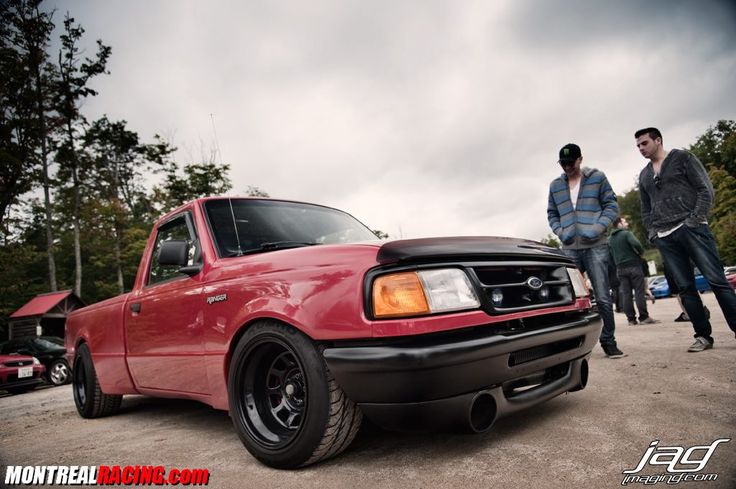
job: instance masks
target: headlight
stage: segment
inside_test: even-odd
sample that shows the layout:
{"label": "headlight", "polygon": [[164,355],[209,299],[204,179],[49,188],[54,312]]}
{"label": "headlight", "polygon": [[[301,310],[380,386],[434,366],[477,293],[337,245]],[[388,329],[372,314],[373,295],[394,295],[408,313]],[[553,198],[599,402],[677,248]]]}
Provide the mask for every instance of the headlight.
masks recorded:
{"label": "headlight", "polygon": [[36,365],[40,365],[41,363],[36,357],[32,357],[33,359],[33,364]]}
{"label": "headlight", "polygon": [[573,288],[576,297],[584,297],[589,295],[589,291],[586,285],[583,277],[581,272],[576,268],[567,268],[569,278]]}
{"label": "headlight", "polygon": [[461,269],[448,269],[428,270],[412,272],[402,272],[380,276],[374,281],[372,293],[374,317],[380,318],[411,316],[479,308],[480,302],[467,275]]}

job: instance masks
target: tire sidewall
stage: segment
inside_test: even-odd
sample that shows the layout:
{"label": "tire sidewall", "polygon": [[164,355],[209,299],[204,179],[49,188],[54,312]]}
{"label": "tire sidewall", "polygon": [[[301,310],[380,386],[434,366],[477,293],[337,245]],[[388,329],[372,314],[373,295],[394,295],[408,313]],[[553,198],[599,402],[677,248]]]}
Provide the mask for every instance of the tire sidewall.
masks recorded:
{"label": "tire sidewall", "polygon": [[[230,412],[237,433],[244,445],[253,456],[269,466],[281,468],[297,468],[309,459],[319,445],[324,435],[329,417],[329,392],[326,369],[320,351],[309,338],[294,328],[275,321],[260,321],[250,326],[240,339],[233,353],[230,365],[228,379],[228,393]],[[247,360],[246,356],[252,346],[264,340],[271,340],[288,347],[296,358],[306,380],[307,392],[305,413],[298,432],[286,446],[276,449],[265,448],[249,434],[243,423],[244,412],[240,400],[243,390],[243,379]]]}
{"label": "tire sidewall", "polygon": [[[94,400],[94,390],[96,378],[88,347],[84,344],[80,344],[76,351],[74,362],[74,367],[72,371],[72,387],[75,404],[78,412],[82,417],[89,418],[93,416]],[[85,399],[83,404],[80,400],[77,391],[77,382],[76,375],[77,369],[83,369],[85,376],[84,383]]]}

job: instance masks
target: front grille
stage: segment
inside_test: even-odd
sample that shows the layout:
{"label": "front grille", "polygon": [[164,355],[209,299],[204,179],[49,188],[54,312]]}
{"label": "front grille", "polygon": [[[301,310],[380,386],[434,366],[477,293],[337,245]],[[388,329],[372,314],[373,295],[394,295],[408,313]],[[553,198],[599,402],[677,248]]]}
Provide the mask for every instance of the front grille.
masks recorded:
{"label": "front grille", "polygon": [[584,337],[580,336],[566,340],[543,345],[536,347],[518,351],[513,353],[509,356],[508,365],[511,367],[543,358],[578,348],[583,344]]}
{"label": "front grille", "polygon": [[483,289],[484,297],[484,307],[489,314],[506,314],[511,312],[529,310],[572,303],[574,299],[573,289],[564,264],[536,263],[510,264],[482,266],[476,266],[472,269]]}
{"label": "front grille", "polygon": [[33,360],[15,360],[11,361],[7,361],[3,363],[8,367],[19,367],[33,365]]}

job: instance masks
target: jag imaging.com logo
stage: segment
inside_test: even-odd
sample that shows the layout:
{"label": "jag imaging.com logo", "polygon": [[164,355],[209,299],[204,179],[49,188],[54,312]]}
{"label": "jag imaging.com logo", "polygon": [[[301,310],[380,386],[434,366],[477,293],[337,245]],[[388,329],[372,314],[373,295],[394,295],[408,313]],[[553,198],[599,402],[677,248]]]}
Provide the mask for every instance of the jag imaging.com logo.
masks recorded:
{"label": "jag imaging.com logo", "polygon": [[[687,448],[679,446],[658,446],[659,440],[652,441],[636,467],[622,472],[624,476],[621,485],[625,485],[633,483],[642,483],[648,485],[656,484],[662,482],[669,484],[677,484],[681,482],[698,481],[714,481],[718,478],[717,474],[700,473],[706,466],[719,444],[730,442],[730,438],[716,439],[711,445],[695,446]],[[666,466],[666,474],[646,475],[638,475],[647,465],[656,466]]]}

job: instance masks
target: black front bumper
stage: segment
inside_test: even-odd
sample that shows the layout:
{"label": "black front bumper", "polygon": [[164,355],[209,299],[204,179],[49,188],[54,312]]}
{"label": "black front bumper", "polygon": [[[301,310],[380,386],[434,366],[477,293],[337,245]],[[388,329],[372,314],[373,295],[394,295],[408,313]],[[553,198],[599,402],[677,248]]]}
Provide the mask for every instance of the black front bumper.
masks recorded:
{"label": "black front bumper", "polygon": [[14,380],[4,384],[0,384],[0,390],[11,390],[15,388],[21,388],[35,386],[43,383],[45,381],[40,377],[34,377],[30,378],[21,380]]}
{"label": "black front bumper", "polygon": [[324,357],[330,370],[348,397],[359,405],[366,416],[381,426],[404,429],[420,427],[428,420],[434,425],[442,425],[437,415],[446,412],[464,411],[480,391],[493,396],[498,417],[532,406],[565,392],[582,388],[587,380],[587,358],[600,337],[601,321],[597,314],[589,313],[537,329],[500,334],[491,327],[474,329],[471,334],[461,331],[454,334],[435,335],[376,345],[337,346],[324,349]]}

